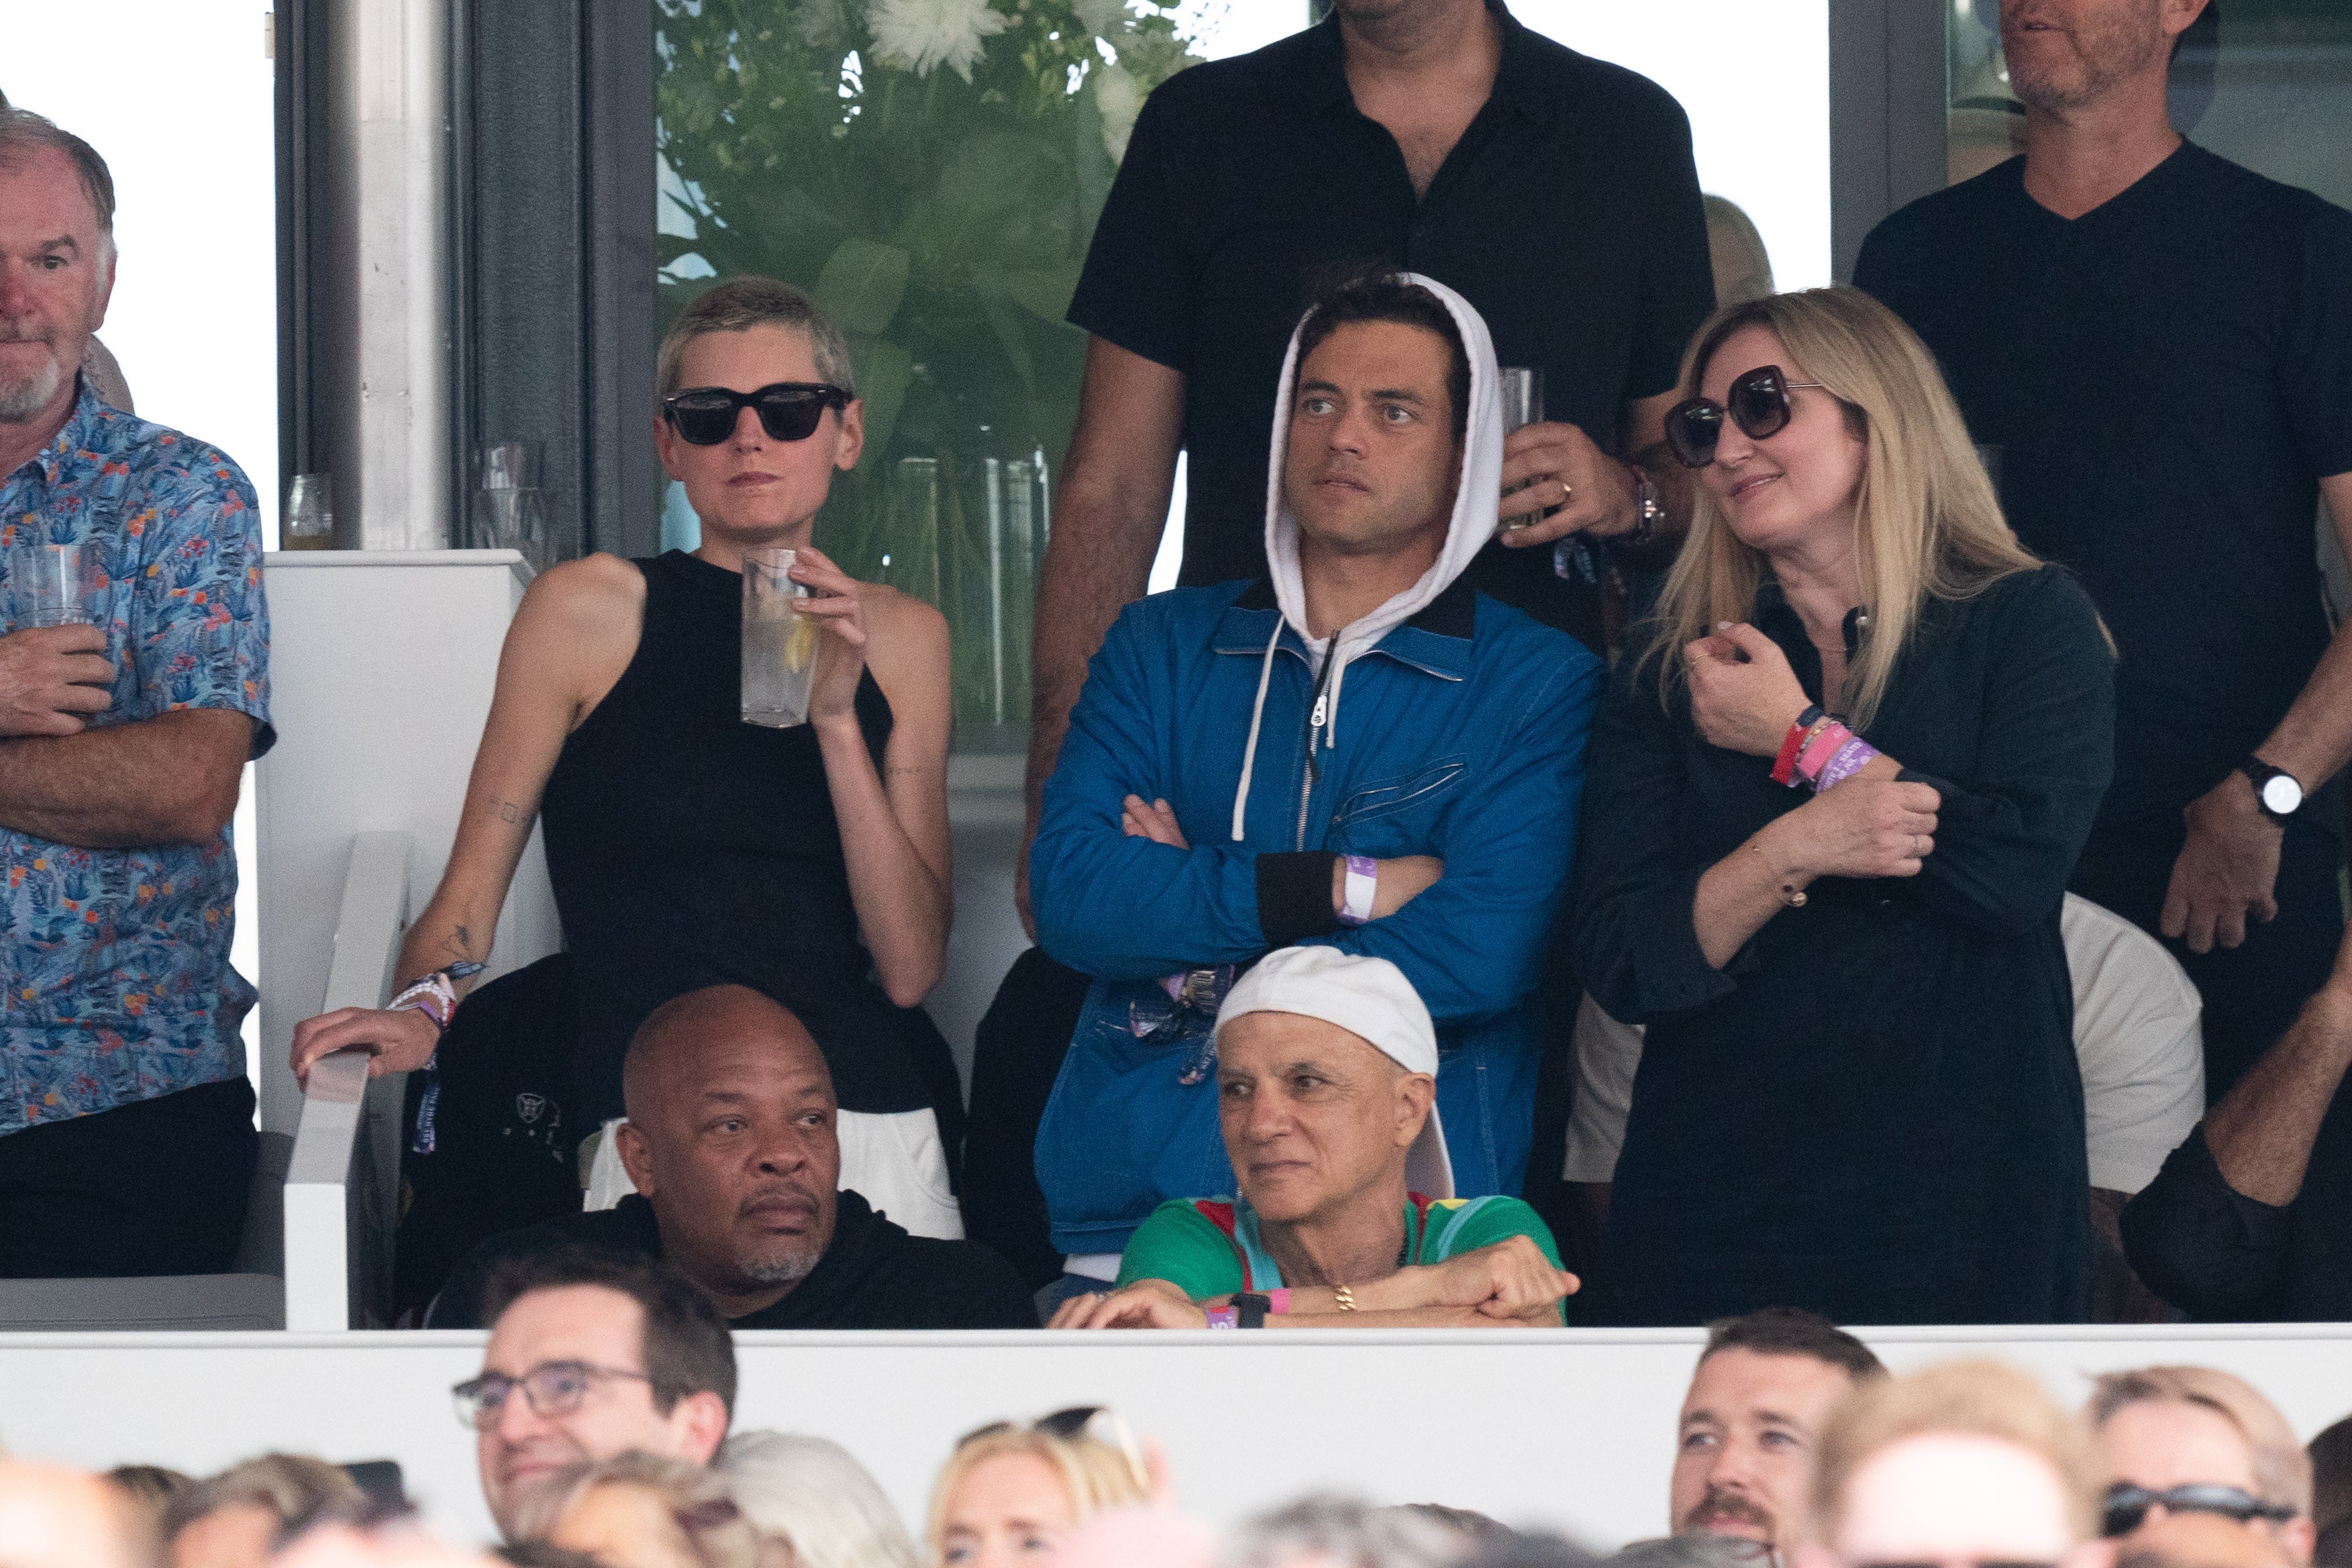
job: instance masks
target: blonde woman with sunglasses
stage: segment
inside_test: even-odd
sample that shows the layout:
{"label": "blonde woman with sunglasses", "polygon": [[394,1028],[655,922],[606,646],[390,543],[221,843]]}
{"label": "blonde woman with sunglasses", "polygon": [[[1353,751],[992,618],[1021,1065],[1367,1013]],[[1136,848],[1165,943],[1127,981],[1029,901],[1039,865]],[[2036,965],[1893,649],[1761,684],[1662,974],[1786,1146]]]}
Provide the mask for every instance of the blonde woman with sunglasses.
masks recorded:
{"label": "blonde woman with sunglasses", "polygon": [[1151,1490],[1140,1449],[1130,1429],[1114,1411],[1085,1406],[1058,1411],[1028,1425],[1000,1423],[980,1428],[961,1439],[934,1483],[924,1542],[932,1568],[1034,1568],[1049,1561],[1071,1529],[1101,1511],[1145,1503]]}
{"label": "blonde woman with sunglasses", "polygon": [[2072,1321],[2086,1314],[2091,1261],[2082,1099],[2071,1040],[2071,993],[2059,923],[2063,892],[2111,771],[2115,677],[2105,636],[2083,591],[2016,544],[1936,365],[1898,319],[1858,291],[1840,287],[1770,297],[1719,311],[1693,342],[1667,435],[1699,482],[1694,527],[1594,727],[1574,921],[1588,986],[1604,1010],[1650,1028],[1584,1321],[1687,1324],[1772,1305],[1806,1307],[1841,1322]]}

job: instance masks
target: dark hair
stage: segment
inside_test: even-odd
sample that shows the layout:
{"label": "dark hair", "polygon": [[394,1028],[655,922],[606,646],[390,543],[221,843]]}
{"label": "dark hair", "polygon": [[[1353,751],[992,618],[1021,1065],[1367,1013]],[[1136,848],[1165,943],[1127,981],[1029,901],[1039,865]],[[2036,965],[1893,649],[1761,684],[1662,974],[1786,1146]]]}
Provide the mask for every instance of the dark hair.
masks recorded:
{"label": "dark hair", "polygon": [[1465,342],[1451,310],[1434,293],[1384,261],[1341,264],[1318,273],[1309,284],[1307,309],[1298,330],[1298,365],[1340,325],[1369,322],[1391,322],[1421,328],[1443,337],[1452,352],[1447,379],[1454,436],[1457,442],[1465,438],[1471,391],[1471,370]]}
{"label": "dark hair", "polygon": [[116,204],[114,184],[106,161],[85,141],[56,125],[52,120],[31,110],[7,105],[5,99],[0,99],[0,167],[14,164],[32,150],[47,149],[62,152],[73,163],[95,211],[100,235],[111,236]]}
{"label": "dark hair", "polygon": [[1856,1382],[1887,1375],[1882,1361],[1861,1341],[1814,1312],[1797,1308],[1775,1307],[1711,1322],[1700,1363],[1722,1351],[1738,1349],[1757,1354],[1803,1355],[1843,1369]]}
{"label": "dark hair", "polygon": [[737,1386],[734,1350],[729,1327],[707,1295],[682,1275],[657,1261],[576,1245],[568,1245],[505,1260],[493,1270],[485,1287],[482,1321],[492,1325],[520,1298],[535,1291],[593,1285],[627,1296],[642,1308],[644,1322],[643,1358],[656,1408],[665,1415],[686,1395],[706,1391],[717,1394],[731,1416]]}

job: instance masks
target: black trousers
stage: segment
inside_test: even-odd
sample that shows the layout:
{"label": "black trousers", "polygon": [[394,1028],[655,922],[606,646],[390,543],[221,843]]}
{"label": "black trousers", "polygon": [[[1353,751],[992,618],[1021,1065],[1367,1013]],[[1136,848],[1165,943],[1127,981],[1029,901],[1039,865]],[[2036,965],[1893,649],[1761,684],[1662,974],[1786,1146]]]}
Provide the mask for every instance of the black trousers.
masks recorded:
{"label": "black trousers", "polygon": [[257,1145],[251,1084],[240,1077],[0,1136],[0,1278],[85,1278],[215,1273],[227,1270],[240,1245]]}
{"label": "black trousers", "polygon": [[[2175,939],[2164,945],[2181,962],[2202,998],[2208,1104],[2219,1100],[2285,1031],[2328,976],[2343,933],[2344,918],[2338,873],[2343,862],[2342,843],[2332,831],[2297,819],[2285,829],[2274,893],[2279,913],[2270,923],[2249,922],[2243,945],[2197,955]],[[2161,836],[2095,831],[2077,863],[2072,889],[2159,936],[2163,902],[2186,830]],[[2336,797],[2332,790],[2317,797],[2313,805],[2333,810]]]}

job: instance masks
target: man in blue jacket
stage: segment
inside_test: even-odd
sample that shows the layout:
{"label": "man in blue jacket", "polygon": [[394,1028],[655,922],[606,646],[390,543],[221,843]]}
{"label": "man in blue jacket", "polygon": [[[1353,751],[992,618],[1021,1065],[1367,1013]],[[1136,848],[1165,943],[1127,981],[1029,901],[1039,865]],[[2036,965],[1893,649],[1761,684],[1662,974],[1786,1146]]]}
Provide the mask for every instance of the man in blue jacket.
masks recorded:
{"label": "man in blue jacket", "polygon": [[1438,1098],[1462,1197],[1517,1191],[1528,1147],[1539,1042],[1528,1011],[1549,924],[1572,861],[1587,724],[1605,672],[1582,645],[1456,580],[1494,529],[1503,435],[1496,361],[1484,321],[1444,285],[1381,266],[1325,280],[1296,332],[1276,395],[1266,528],[1270,580],[1174,591],[1128,606],[1096,655],[1045,797],[1029,874],[1041,943],[1055,958],[1096,977],[1039,1133],[1037,1165],[1055,1244],[1074,1275],[1109,1280],[1129,1236],[1161,1200],[1235,1190],[1219,1132],[1212,1025],[1234,974],[1273,948],[1314,942],[1391,960],[1412,982],[1439,1028]]}

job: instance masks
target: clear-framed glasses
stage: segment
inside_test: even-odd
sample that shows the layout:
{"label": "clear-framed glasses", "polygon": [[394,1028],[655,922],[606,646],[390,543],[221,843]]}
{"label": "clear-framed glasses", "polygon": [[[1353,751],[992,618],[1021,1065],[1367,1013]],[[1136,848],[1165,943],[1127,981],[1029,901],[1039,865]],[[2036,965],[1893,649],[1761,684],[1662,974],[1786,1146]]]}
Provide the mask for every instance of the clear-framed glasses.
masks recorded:
{"label": "clear-framed glasses", "polygon": [[498,1372],[485,1373],[451,1388],[458,1420],[470,1430],[495,1424],[510,1395],[519,1387],[531,1411],[545,1419],[566,1416],[578,1409],[591,1389],[601,1380],[623,1379],[651,1383],[644,1373],[568,1360],[541,1363],[517,1378]]}
{"label": "clear-framed glasses", "polygon": [[[1105,1406],[1082,1406],[1055,1410],[1026,1425],[1026,1429],[1066,1441],[1086,1439],[1114,1449],[1124,1457],[1138,1487],[1149,1490],[1150,1482],[1141,1449],[1133,1430],[1117,1412]],[[958,1439],[958,1448],[990,1437],[1024,1428],[1014,1422],[998,1421],[978,1427]]]}

